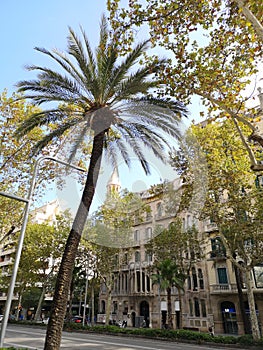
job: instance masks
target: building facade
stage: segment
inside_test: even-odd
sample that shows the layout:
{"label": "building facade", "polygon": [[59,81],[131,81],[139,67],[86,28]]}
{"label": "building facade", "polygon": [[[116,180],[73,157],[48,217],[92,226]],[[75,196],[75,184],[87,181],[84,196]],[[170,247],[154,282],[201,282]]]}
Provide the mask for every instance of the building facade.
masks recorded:
{"label": "building facade", "polygon": [[[172,302],[173,324],[176,329],[181,328],[206,332],[212,327],[215,334],[244,334],[244,320],[242,316],[240,301],[240,292],[244,300],[243,307],[249,324],[249,311],[246,292],[246,285],[241,276],[237,276],[237,272],[232,264],[227,258],[219,236],[216,224],[208,220],[202,222],[195,219],[191,213],[184,212],[180,214],[185,230],[193,225],[201,232],[204,256],[191,267],[188,277],[185,282],[184,291],[180,301],[177,288],[172,288]],[[147,201],[151,208],[151,212],[146,214],[143,221],[134,224],[133,231],[134,244],[130,253],[120,252],[127,255],[127,259],[122,259],[122,264],[112,273],[113,283],[113,288],[111,292],[111,321],[127,321],[128,326],[135,327],[142,327],[163,328],[167,323],[167,294],[153,283],[149,266],[153,264],[153,257],[146,253],[145,245],[151,238],[157,225],[166,228],[175,220],[174,215],[165,213],[162,200],[158,196],[150,195],[147,191],[141,194],[143,200]],[[263,320],[263,266],[258,266],[254,271],[253,275],[255,300],[260,328]],[[99,299],[99,310],[98,321],[105,322],[105,313],[108,297],[107,290],[102,283]]]}

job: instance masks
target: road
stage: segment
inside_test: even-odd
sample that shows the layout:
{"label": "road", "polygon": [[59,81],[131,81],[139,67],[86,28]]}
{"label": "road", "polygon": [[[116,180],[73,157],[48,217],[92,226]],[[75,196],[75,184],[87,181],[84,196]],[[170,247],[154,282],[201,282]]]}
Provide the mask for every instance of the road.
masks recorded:
{"label": "road", "polygon": [[[211,346],[207,345],[198,345],[155,340],[120,336],[112,336],[95,334],[73,333],[63,332],[61,349],[74,350],[85,350],[153,350],[211,350]],[[40,328],[10,325],[10,323],[7,328],[4,346],[10,346],[22,348],[23,347],[36,350],[43,350],[43,347],[45,335],[45,328]],[[219,350],[223,347],[217,346],[213,346],[212,350]],[[228,350],[234,350],[230,347],[227,347]]]}

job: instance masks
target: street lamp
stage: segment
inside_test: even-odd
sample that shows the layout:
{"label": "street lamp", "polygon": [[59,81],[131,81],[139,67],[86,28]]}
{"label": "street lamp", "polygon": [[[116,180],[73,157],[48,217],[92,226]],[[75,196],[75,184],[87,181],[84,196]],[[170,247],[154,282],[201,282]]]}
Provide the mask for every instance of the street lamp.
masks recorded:
{"label": "street lamp", "polygon": [[0,191],[0,195],[8,198],[13,199],[26,203],[23,218],[20,234],[15,257],[13,270],[9,287],[5,307],[4,317],[3,317],[0,335],[0,347],[3,347],[3,344],[7,325],[11,306],[12,298],[14,290],[18,269],[19,264],[22,250],[25,233],[28,220],[30,206],[32,201],[35,185],[40,163],[45,160],[50,160],[61,164],[77,170],[82,172],[86,172],[86,170],[82,168],[75,166],[63,161],[53,157],[46,156],[38,159],[35,164],[30,186],[28,196],[27,198],[23,198],[12,194],[5,193]]}
{"label": "street lamp", "polygon": [[[86,315],[87,299],[88,285],[88,281],[93,278],[94,274],[93,271],[90,271],[88,270],[89,266],[88,264],[88,267],[86,269],[86,277],[85,290],[84,301],[83,318],[83,327],[85,324]],[[92,302],[93,304],[93,301]]]}

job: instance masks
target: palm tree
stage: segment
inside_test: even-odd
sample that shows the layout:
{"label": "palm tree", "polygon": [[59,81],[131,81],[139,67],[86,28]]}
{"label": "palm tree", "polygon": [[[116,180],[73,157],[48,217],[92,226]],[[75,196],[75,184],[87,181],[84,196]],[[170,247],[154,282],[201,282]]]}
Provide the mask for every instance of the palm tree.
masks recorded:
{"label": "palm tree", "polygon": [[168,326],[169,329],[173,329],[172,307],[171,296],[172,287],[177,287],[179,295],[180,300],[180,293],[184,288],[184,284],[186,276],[180,272],[176,263],[170,259],[165,259],[157,263],[157,273],[152,275],[152,280],[154,284],[158,284],[161,290],[166,290],[167,296],[167,304]]}
{"label": "palm tree", "polygon": [[[144,149],[151,150],[158,158],[163,159],[163,149],[168,146],[171,138],[179,138],[178,122],[181,116],[187,114],[186,110],[183,105],[176,101],[166,98],[154,97],[148,93],[160,83],[152,77],[164,64],[163,60],[152,63],[146,62],[144,66],[138,68],[134,66],[147,48],[148,41],[141,42],[126,56],[120,60],[118,52],[118,40],[110,37],[104,16],[101,23],[99,44],[94,54],[84,31],[81,27],[82,39],[78,38],[75,32],[69,27],[67,54],[56,50],[49,51],[43,48],[36,48],[36,50],[50,57],[62,68],[63,74],[48,68],[34,65],[27,68],[38,72],[36,80],[18,82],[18,90],[23,93],[24,98],[30,99],[36,105],[46,104],[44,110],[31,116],[18,127],[16,134],[21,138],[37,126],[53,125],[53,131],[48,134],[40,141],[34,145],[33,151],[38,152],[50,143],[63,135],[68,134],[69,130],[73,131],[75,140],[72,149],[70,160],[79,150],[85,137],[92,134],[92,148],[86,180],[80,204],[73,223],[63,255],[55,289],[52,310],[48,325],[45,346],[45,350],[59,349],[71,278],[76,254],[95,190],[101,163],[101,158],[104,150],[113,164],[117,163],[118,155],[122,156],[128,166],[131,162],[130,150],[136,155],[146,173],[150,171],[149,164],[145,158]],[[46,107],[49,102],[53,103],[51,108]],[[53,107],[56,102],[58,107]]]}

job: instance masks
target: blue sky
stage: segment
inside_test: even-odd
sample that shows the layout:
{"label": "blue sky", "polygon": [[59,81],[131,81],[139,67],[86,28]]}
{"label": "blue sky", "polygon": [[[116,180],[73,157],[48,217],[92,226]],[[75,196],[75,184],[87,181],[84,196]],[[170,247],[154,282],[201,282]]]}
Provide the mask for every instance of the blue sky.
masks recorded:
{"label": "blue sky", "polygon": [[[0,93],[7,88],[9,96],[16,90],[15,85],[18,81],[33,79],[35,76],[35,72],[29,72],[25,69],[25,65],[35,65],[50,66],[55,63],[46,56],[34,50],[34,47],[43,47],[49,50],[57,48],[65,52],[67,44],[68,26],[72,27],[76,33],[80,33],[79,26],[83,27],[93,47],[98,43],[99,24],[103,13],[107,14],[106,7],[106,0],[75,0],[74,2],[70,0],[47,0],[43,1],[29,0],[3,0],[1,4],[0,21],[1,39],[0,72]],[[147,179],[139,169],[139,165],[135,163],[134,171],[130,172],[126,169],[120,170],[120,176],[124,183],[124,187],[134,191],[140,191],[152,184],[173,176],[170,169],[164,167],[153,160],[152,162],[153,176]],[[59,195],[65,201],[78,203],[80,197],[75,193],[73,201],[73,192],[76,187],[72,182],[62,193],[54,190],[47,194],[46,199],[50,200]],[[104,196],[105,186],[107,182],[107,176],[110,176],[111,170],[104,164],[101,180],[101,185],[97,194],[97,203],[101,203]],[[138,36],[138,40],[143,39],[144,33],[140,31]]]}
{"label": "blue sky", "polygon": [[97,43],[99,25],[102,14],[106,12],[106,0],[46,0],[42,1],[34,0],[1,0],[0,17],[1,47],[0,64],[0,92],[7,88],[9,93],[15,91],[15,84],[19,81],[25,79],[30,79],[33,77],[24,68],[25,65],[32,64],[48,64],[47,58],[42,54],[35,51],[34,47],[39,46],[47,49],[58,48],[62,50],[66,50],[66,40],[68,32],[68,26],[72,27],[76,32],[80,33],[79,28],[80,25],[84,28],[89,38],[92,45]]}

